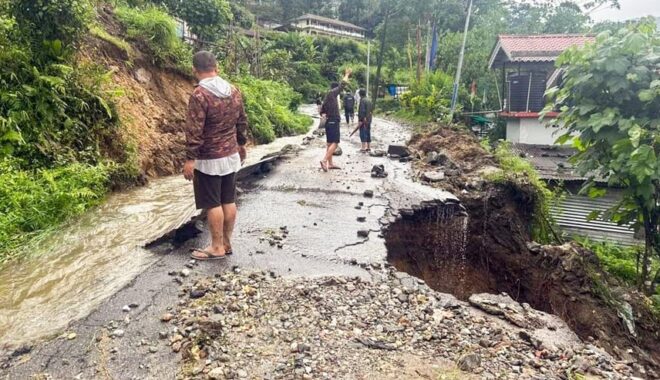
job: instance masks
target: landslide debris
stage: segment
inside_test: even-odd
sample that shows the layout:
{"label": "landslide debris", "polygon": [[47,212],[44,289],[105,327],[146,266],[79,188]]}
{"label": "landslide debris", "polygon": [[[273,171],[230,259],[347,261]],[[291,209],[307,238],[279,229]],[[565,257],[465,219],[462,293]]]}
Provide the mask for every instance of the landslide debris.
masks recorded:
{"label": "landslide debris", "polygon": [[[372,268],[373,281],[366,282],[356,278],[335,277],[313,278],[284,278],[261,272],[244,273],[237,269],[181,286],[179,305],[171,310],[167,323],[172,332],[166,344],[184,360],[178,378],[211,379],[259,378],[276,379],[397,379],[440,378],[444,375],[464,379],[565,379],[579,373],[613,379],[625,378],[632,370],[626,363],[616,361],[600,349],[590,344],[582,344],[558,318],[521,305],[505,296],[508,313],[520,319],[532,316],[536,325],[522,328],[508,322],[504,314],[490,315],[451,296],[433,291],[420,280],[390,268],[378,269]],[[490,295],[480,295],[475,304],[488,302]],[[203,291],[202,297],[190,297]],[[500,299],[489,302],[502,303]]]}

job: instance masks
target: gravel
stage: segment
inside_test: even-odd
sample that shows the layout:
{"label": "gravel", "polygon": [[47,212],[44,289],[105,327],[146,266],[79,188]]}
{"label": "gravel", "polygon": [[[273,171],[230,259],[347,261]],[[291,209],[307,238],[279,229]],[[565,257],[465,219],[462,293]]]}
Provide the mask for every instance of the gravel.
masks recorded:
{"label": "gravel", "polygon": [[[525,308],[518,304],[507,306],[507,313],[521,312],[540,321],[538,326],[523,328],[510,322],[515,318],[489,314],[474,306],[430,289],[421,281],[388,268],[372,269],[373,281],[366,282],[357,278],[335,277],[313,278],[276,278],[264,272],[244,273],[228,272],[181,286],[180,301],[171,311],[172,317],[167,323],[170,339],[159,341],[184,358],[178,378],[219,379],[255,378],[276,379],[354,379],[358,378],[397,379],[436,378],[448,373],[460,379],[559,379],[577,373],[611,379],[629,378],[632,369],[628,363],[618,362],[597,347],[562,337],[563,325],[553,332],[544,325],[543,313]],[[192,290],[204,290],[204,295],[196,300],[188,296]],[[535,338],[541,329],[547,339]],[[488,303],[483,299],[472,299],[473,303]]]}

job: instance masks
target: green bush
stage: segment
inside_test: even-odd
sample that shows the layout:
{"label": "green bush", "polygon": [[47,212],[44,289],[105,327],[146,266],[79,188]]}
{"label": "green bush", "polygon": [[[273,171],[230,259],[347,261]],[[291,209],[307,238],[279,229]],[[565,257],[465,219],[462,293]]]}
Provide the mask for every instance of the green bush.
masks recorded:
{"label": "green bush", "polygon": [[425,116],[432,120],[443,119],[449,115],[453,83],[453,79],[450,75],[441,71],[437,71],[424,76],[421,81],[413,83],[410,87],[409,91],[401,95],[401,105],[415,116]]}
{"label": "green bush", "polygon": [[[102,86],[110,79],[97,66],[73,66],[59,59],[53,62],[35,60],[30,46],[23,44],[19,36],[13,33],[0,34],[0,66],[0,157],[11,155],[20,160],[22,166],[31,168],[49,166],[78,161],[95,163],[109,143],[115,142],[117,118]],[[0,33],[4,27],[11,27],[13,21],[0,17]]]}
{"label": "green bush", "polygon": [[224,27],[229,25],[229,21],[233,18],[229,2],[226,0],[187,0],[183,1],[177,0],[162,0],[161,2],[169,9],[171,13],[187,22],[191,31],[199,38],[204,41],[215,41],[219,36]]}
{"label": "green bush", "polygon": [[35,47],[40,48],[43,41],[59,41],[65,45],[73,43],[87,30],[87,26],[92,16],[92,6],[88,0],[12,0],[11,12],[23,34],[33,41]]}
{"label": "green bush", "polygon": [[[595,253],[600,260],[603,267],[606,271],[630,285],[636,285],[639,280],[639,275],[637,265],[638,256],[643,249],[641,246],[625,247],[609,242],[605,242],[593,241],[587,238],[576,237],[576,239],[581,245]],[[654,266],[657,271],[658,265],[655,261]]]}
{"label": "green bush", "polygon": [[153,54],[157,63],[163,65],[169,65],[180,69],[186,72],[190,72],[192,65],[192,52],[190,47],[177,37],[175,20],[163,10],[152,6],[142,9],[120,6],[115,9],[115,13],[118,18],[127,28],[127,34],[130,39],[145,42]]}
{"label": "green bush", "polygon": [[235,83],[242,92],[251,132],[257,144],[269,143],[277,137],[306,133],[311,123],[311,118],[298,114],[294,111],[300,103],[302,97],[285,84],[268,80],[261,80],[248,76],[244,76],[237,79]]}
{"label": "green bush", "polygon": [[109,167],[105,165],[94,166],[76,163],[53,169],[41,169],[33,171],[19,169],[11,160],[0,160],[0,263],[12,257],[20,246],[25,243],[35,234],[81,213],[102,201],[107,191],[109,178]]}
{"label": "green bush", "polygon": [[555,224],[550,212],[551,203],[558,201],[557,195],[551,191],[541,179],[532,164],[512,152],[508,142],[501,142],[494,150],[494,154],[499,164],[500,171],[490,175],[489,179],[495,182],[505,184],[512,185],[518,188],[517,193],[523,196],[523,194],[531,198],[526,200],[533,204],[533,219],[530,231],[532,238],[536,241],[542,243],[547,243],[556,242],[557,238],[555,235]]}

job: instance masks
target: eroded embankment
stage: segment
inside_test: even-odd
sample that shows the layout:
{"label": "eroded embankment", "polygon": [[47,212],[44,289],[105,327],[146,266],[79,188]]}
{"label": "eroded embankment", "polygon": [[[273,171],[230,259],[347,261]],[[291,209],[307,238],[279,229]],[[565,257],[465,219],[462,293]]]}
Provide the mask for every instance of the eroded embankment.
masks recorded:
{"label": "eroded embankment", "polygon": [[[462,159],[456,156],[455,151],[473,151],[478,149],[478,143],[464,136],[458,138],[452,135],[453,131],[444,129],[441,135],[415,139],[417,146],[429,146],[428,140],[460,141],[473,147],[449,148],[443,152],[460,173],[446,186],[453,191],[467,189],[471,183],[480,182],[479,190],[472,188],[461,197],[461,205],[454,203],[428,202],[407,210],[399,210],[397,219],[385,228],[384,234],[388,251],[388,260],[398,268],[422,279],[433,289],[454,295],[466,301],[471,294],[486,292],[491,293],[505,292],[518,301],[530,304],[534,308],[560,316],[584,341],[596,340],[598,344],[620,359],[636,361],[648,368],[657,369],[660,355],[660,325],[644,302],[644,297],[624,287],[601,270],[597,257],[593,253],[575,245],[545,246],[530,243],[529,231],[534,207],[530,189],[516,184],[497,184],[485,182],[475,175],[482,165],[464,164]],[[638,375],[649,374],[635,364]]]}

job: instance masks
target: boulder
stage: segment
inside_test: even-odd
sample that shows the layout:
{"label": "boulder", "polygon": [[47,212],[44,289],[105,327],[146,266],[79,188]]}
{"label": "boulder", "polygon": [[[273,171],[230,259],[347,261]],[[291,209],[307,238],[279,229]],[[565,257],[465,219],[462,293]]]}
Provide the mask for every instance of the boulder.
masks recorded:
{"label": "boulder", "polygon": [[400,158],[401,157],[406,157],[410,156],[410,151],[406,146],[402,145],[390,145],[389,144],[387,153],[392,157]]}
{"label": "boulder", "polygon": [[460,357],[456,365],[463,371],[467,372],[471,372],[477,369],[481,364],[481,360],[480,356],[475,353],[469,353]]}
{"label": "boulder", "polygon": [[368,154],[373,157],[383,157],[387,154],[385,151],[376,149],[377,150],[373,150]]}
{"label": "boulder", "polygon": [[445,173],[441,171],[427,171],[429,172],[424,172],[422,175],[422,179],[429,182],[439,182],[445,179]]}
{"label": "boulder", "polygon": [[343,153],[342,149],[340,148],[342,147],[337,147],[337,148],[333,154],[333,156],[341,156]]}

